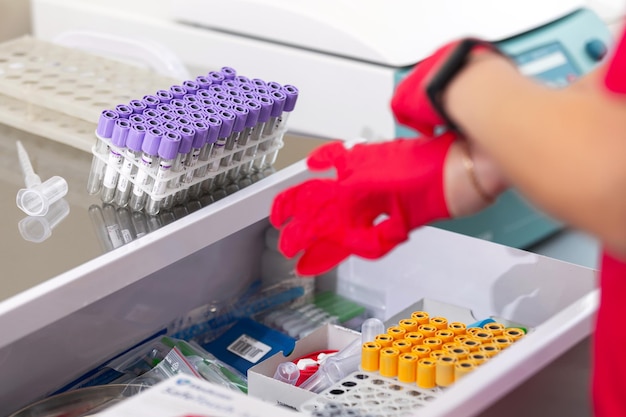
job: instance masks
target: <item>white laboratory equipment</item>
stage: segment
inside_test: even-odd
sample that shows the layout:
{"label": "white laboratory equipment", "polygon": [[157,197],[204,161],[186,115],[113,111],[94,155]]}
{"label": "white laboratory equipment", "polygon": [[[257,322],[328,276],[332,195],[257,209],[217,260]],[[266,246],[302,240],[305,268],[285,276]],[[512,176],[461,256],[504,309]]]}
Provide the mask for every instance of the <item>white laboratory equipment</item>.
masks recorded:
{"label": "white laboratory equipment", "polygon": [[[1,413],[8,413],[49,394],[98,365],[157,332],[173,320],[211,300],[228,300],[257,278],[262,267],[268,213],[272,199],[280,190],[310,177],[302,160],[203,208],[153,230],[117,248],[100,246],[102,240],[89,218],[93,202],[85,192],[92,155],[64,143],[1,126],[0,155],[11,155],[16,138],[25,143],[41,176],[62,175],[70,185],[67,197],[72,212],[45,242],[34,244],[20,236],[17,225],[22,215],[13,202],[3,209],[2,230],[5,273],[15,287],[0,297],[0,363],[4,372],[0,386]],[[487,39],[510,41],[511,51],[556,79],[574,68],[584,71],[593,61],[584,48],[589,40],[585,28],[607,46],[608,39],[595,16],[576,1],[534,2],[475,2],[461,7],[455,2],[438,2],[425,11],[411,16],[400,8],[382,11],[372,2],[310,2],[305,10],[293,10],[291,2],[275,2],[276,8],[266,8],[268,2],[255,1],[218,3],[228,9],[199,12],[214,3],[181,0],[164,3],[169,7],[155,7],[153,2],[32,0],[35,35],[50,39],[68,30],[84,29],[155,39],[177,52],[193,73],[229,64],[249,73],[298,85],[303,97],[289,123],[292,129],[315,136],[378,139],[395,136],[395,128],[386,104],[399,77],[437,44],[453,37],[454,33],[440,33],[406,62],[398,58],[406,49],[375,46],[372,28],[400,29],[396,19],[423,18],[425,27],[440,28],[429,16],[444,15],[447,28],[464,28],[472,21]],[[421,409],[423,416],[477,416],[589,335],[596,306],[595,271],[487,241],[428,226],[412,234],[410,241],[389,257],[377,262],[350,259],[328,280],[339,293],[365,303],[373,314],[385,320],[425,298],[449,303],[471,310],[477,317],[496,316],[526,323],[535,330],[528,338],[493,362]],[[4,160],[1,193],[13,195],[23,182],[16,160]],[[509,17],[489,27],[487,16],[470,14],[478,4]],[[319,35],[318,44],[298,44],[329,27],[336,29],[328,40]],[[290,22],[287,27],[261,19],[265,15]],[[233,18],[241,32],[217,25]],[[244,20],[243,10],[260,18],[255,22]],[[267,30],[264,35],[245,33],[244,29]],[[372,103],[371,107],[354,107],[354,101]],[[335,94],[338,87],[349,94],[343,98]],[[358,23],[345,16],[364,15]],[[421,7],[415,2],[402,2],[405,7]],[[330,6],[337,21],[328,21]],[[569,408],[581,403],[568,399]],[[567,28],[567,33],[556,31],[552,28]],[[382,50],[394,55],[380,56]],[[549,385],[544,390],[560,389]]]}
{"label": "white laboratory equipment", "polygon": [[[444,43],[462,36],[472,35],[494,42],[520,65],[522,71],[556,87],[568,84],[594,67],[603,57],[611,43],[611,33],[607,25],[614,28],[623,10],[612,0],[505,1],[482,0],[469,2],[452,0],[424,2],[404,0],[385,7],[373,0],[294,2],[283,0],[244,0],[222,1],[188,0],[162,1],[159,8],[146,1],[125,2],[121,1],[34,0],[32,4],[33,29],[36,36],[51,40],[67,31],[88,30],[107,32],[136,39],[155,40],[173,50],[190,69],[200,71],[214,70],[218,62],[229,62],[242,71],[280,79],[298,86],[302,92],[298,113],[290,120],[290,130],[309,136],[345,139],[385,140],[415,133],[395,123],[389,104],[396,84],[417,64]],[[519,248],[527,248],[562,229],[562,225],[535,209],[514,191],[507,191],[493,206],[477,215],[436,224],[442,228]]]}

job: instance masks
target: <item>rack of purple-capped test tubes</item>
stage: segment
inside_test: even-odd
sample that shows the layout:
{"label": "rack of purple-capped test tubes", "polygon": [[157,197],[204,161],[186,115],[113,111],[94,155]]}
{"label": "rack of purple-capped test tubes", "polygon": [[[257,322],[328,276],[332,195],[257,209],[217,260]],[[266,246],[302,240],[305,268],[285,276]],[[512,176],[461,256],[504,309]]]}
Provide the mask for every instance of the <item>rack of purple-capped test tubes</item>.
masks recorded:
{"label": "rack of purple-capped test tubes", "polygon": [[99,194],[103,203],[112,204],[153,215],[218,189],[223,189],[252,175],[272,168],[280,149],[290,113],[294,110],[298,95],[297,87],[239,75],[233,68],[224,67],[219,71],[213,71],[184,82],[103,111],[100,116],[96,130],[97,141],[92,150],[94,156],[88,182],[88,192],[93,195]]}

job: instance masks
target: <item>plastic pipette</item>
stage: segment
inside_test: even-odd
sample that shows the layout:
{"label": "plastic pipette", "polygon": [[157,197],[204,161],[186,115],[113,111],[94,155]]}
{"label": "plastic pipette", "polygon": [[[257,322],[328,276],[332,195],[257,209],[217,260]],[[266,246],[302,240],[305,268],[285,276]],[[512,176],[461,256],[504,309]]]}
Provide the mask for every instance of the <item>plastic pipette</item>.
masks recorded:
{"label": "plastic pipette", "polygon": [[27,153],[20,141],[17,141],[18,156],[22,171],[23,171],[26,188],[19,189],[15,200],[18,207],[27,214],[31,216],[45,216],[50,206],[67,194],[68,188],[67,182],[61,176],[54,176],[42,183],[41,179],[34,171]]}
{"label": "plastic pipette", "polygon": [[16,143],[17,144],[18,156],[20,165],[24,176],[25,184],[26,188],[32,188],[38,185],[42,182],[39,176],[35,173],[28,155],[26,151],[19,139]]}

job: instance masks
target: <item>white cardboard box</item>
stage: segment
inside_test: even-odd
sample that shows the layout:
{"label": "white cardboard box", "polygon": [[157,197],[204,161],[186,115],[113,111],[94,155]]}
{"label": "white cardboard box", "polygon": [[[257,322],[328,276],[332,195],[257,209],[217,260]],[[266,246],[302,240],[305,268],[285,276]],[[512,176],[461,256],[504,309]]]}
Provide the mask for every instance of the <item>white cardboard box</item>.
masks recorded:
{"label": "white cardboard box", "polygon": [[170,378],[129,399],[118,404],[97,415],[99,417],[178,417],[186,415],[220,417],[296,417],[300,414],[285,408],[272,405],[241,393],[203,380],[181,375]]}
{"label": "white cardboard box", "polygon": [[356,339],[360,338],[360,333],[337,325],[327,325],[318,329],[309,335],[297,341],[293,352],[286,357],[280,352],[253,367],[248,370],[248,394],[268,402],[298,410],[302,404],[316,396],[316,394],[282,382],[273,378],[276,369],[279,364],[298,358],[312,352],[323,350],[339,350],[346,346]]}

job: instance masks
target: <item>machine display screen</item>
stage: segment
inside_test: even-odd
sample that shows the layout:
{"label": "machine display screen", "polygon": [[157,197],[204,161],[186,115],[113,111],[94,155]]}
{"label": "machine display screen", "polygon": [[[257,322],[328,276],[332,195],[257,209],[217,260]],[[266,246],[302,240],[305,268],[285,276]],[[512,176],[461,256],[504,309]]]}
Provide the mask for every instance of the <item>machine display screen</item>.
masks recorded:
{"label": "machine display screen", "polygon": [[555,42],[524,52],[513,57],[521,72],[527,76],[531,76],[546,82],[549,86],[562,87],[569,84],[582,74],[575,66],[568,56],[566,51],[559,42]]}

